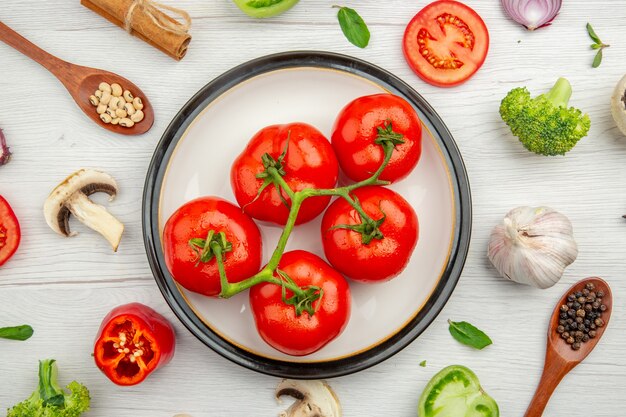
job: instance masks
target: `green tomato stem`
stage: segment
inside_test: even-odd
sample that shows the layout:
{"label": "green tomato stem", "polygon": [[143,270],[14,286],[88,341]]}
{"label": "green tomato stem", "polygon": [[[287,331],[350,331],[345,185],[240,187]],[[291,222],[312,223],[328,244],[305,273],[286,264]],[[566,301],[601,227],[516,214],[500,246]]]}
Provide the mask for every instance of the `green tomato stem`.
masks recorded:
{"label": "green tomato stem", "polygon": [[267,169],[267,171],[274,182],[280,186],[285,192],[292,201],[293,201],[295,193],[293,191],[275,167],[271,167]]}
{"label": "green tomato stem", "polygon": [[290,235],[295,225],[300,208],[303,202],[308,196],[306,192],[314,189],[306,189],[299,192],[296,192],[291,199],[292,203],[288,218],[276,248],[273,253],[267,266],[272,272],[275,271],[283,254]]}
{"label": "green tomato stem", "polygon": [[[265,282],[282,286],[293,292],[295,296],[305,299],[309,296],[307,291],[301,288],[290,280],[277,278],[274,276],[296,222],[298,214],[303,202],[308,198],[319,196],[338,196],[344,198],[360,215],[364,223],[376,223],[364,211],[359,202],[349,195],[353,190],[370,185],[386,185],[390,182],[377,179],[388,164],[395,148],[392,142],[386,142],[381,145],[384,151],[385,157],[380,167],[370,178],[347,186],[328,189],[321,189],[307,188],[294,193],[275,167],[270,167],[266,170],[273,182],[286,192],[291,201],[291,205],[287,221],[274,251],[267,265],[263,269],[253,276],[236,283],[230,283],[227,278],[224,265],[224,251],[219,243],[214,240],[206,239],[216,260],[220,277],[221,289],[219,296],[223,298],[229,298],[256,285]],[[313,289],[308,288],[309,292]]]}
{"label": "green tomato stem", "polygon": [[[228,290],[229,284],[227,279],[224,265],[224,261],[222,255],[222,251],[220,245],[215,242],[210,242],[210,246],[216,259],[217,264],[220,278],[221,289],[221,293],[224,293],[227,288]],[[219,295],[222,296],[222,294]]]}
{"label": "green tomato stem", "polygon": [[329,189],[306,189],[308,196],[339,196],[345,199],[359,214],[364,222],[374,222],[374,220],[364,212],[359,202],[354,200],[349,194],[354,190],[365,186],[374,185],[388,185],[390,181],[383,181],[378,179],[384,169],[388,164],[393,153],[394,146],[391,142],[386,142],[382,145],[383,147],[385,157],[382,164],[374,174],[370,178],[344,187]]}
{"label": "green tomato stem", "polygon": [[[291,291],[297,296],[301,297],[305,297],[305,291],[295,284],[290,282],[279,279],[273,276],[273,271],[266,267],[263,270],[251,277],[245,280],[235,283],[230,283],[227,281],[225,273],[223,273],[223,268],[220,269],[220,280],[222,284],[222,290],[219,295],[220,298],[227,299],[256,285],[266,282],[285,287]],[[219,266],[222,260],[221,256],[215,256]]]}

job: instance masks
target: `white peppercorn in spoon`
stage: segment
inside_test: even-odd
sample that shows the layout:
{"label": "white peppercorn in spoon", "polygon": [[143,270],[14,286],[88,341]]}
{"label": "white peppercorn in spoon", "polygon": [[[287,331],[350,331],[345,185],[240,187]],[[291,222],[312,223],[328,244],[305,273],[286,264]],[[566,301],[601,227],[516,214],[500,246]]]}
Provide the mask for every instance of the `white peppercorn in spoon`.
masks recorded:
{"label": "white peppercorn in spoon", "polygon": [[[573,285],[561,298],[557,304],[551,318],[549,326],[546,355],[543,373],[535,394],[526,412],[525,417],[541,417],[546,406],[552,394],[564,376],[588,356],[597,344],[602,336],[610,319],[612,308],[612,294],[608,283],[597,277],[590,277],[582,280]],[[601,316],[603,324],[595,329],[595,336],[584,343],[580,343],[580,348],[575,351],[557,331],[562,307],[568,303],[568,295],[584,290],[587,284],[593,284],[593,292],[603,291],[602,304],[606,307]]]}
{"label": "white peppercorn in spoon", "polygon": [[[62,60],[46,52],[23,37],[0,21],[0,40],[37,62],[47,69],[60,80],[85,114],[100,126],[116,133],[128,135],[138,135],[147,132],[152,126],[154,122],[154,111],[145,94],[132,82],[114,73],[98,69],[72,64]],[[104,123],[101,119],[94,106],[90,101],[90,97],[97,91],[102,82],[121,85],[125,90],[129,90],[135,97],[140,97],[143,103],[143,120],[130,127],[125,127],[118,124]]]}

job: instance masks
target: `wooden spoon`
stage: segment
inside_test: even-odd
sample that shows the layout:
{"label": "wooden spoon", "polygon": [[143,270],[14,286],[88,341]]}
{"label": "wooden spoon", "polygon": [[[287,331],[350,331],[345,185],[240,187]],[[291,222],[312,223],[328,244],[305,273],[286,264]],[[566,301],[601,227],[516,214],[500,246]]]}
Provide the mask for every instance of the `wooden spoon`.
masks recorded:
{"label": "wooden spoon", "polygon": [[[138,135],[147,132],[154,123],[154,111],[145,94],[134,84],[128,80],[116,74],[106,71],[72,64],[62,60],[48,53],[32,43],[0,21],[0,40],[42,65],[60,80],[85,114],[100,126],[116,133],[128,135]],[[89,98],[97,90],[100,82],[106,82],[110,84],[117,83],[124,89],[128,90],[136,97],[140,97],[144,105],[143,111],[144,119],[130,128],[117,125],[106,124],[101,121],[95,107],[90,103]]]}
{"label": "wooden spoon", "polygon": [[[580,281],[571,287],[558,302],[552,315],[548,331],[548,337],[546,355],[543,373],[535,394],[526,412],[525,417],[541,417],[546,406],[552,394],[564,376],[582,361],[596,347],[608,324],[612,309],[612,295],[609,285],[599,277],[591,277]],[[593,283],[595,287],[594,291],[602,290],[605,294],[601,302],[608,308],[601,314],[605,326],[596,328],[597,336],[582,344],[581,348],[576,351],[560,337],[556,330],[559,324],[560,306],[567,303],[567,296],[573,292],[582,291],[588,283]]]}

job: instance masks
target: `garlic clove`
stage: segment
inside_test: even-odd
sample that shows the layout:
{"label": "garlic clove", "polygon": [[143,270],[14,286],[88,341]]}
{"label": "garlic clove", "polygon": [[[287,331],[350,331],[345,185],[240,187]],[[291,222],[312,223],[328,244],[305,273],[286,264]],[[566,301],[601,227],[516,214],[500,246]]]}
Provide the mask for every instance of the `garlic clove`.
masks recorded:
{"label": "garlic clove", "polygon": [[548,207],[519,207],[510,211],[499,225],[494,228],[491,234],[488,250],[488,256],[493,265],[503,277],[516,282],[544,289],[553,286],[562,276],[566,267],[573,263],[578,254],[577,245],[573,237],[573,228],[568,218],[562,214]]}

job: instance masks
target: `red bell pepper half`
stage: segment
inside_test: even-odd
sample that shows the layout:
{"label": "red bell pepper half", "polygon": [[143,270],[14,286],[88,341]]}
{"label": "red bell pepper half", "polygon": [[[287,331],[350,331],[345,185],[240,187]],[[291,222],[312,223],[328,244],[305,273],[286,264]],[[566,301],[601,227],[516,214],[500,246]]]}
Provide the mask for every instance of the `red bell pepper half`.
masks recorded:
{"label": "red bell pepper half", "polygon": [[7,260],[13,256],[19,245],[21,236],[20,227],[19,223],[9,203],[0,194],[0,266],[4,264]]}
{"label": "red bell pepper half", "polygon": [[115,384],[127,386],[140,383],[152,372],[168,363],[173,357],[175,350],[175,336],[173,328],[167,320],[151,308],[139,303],[131,303],[114,308],[104,319],[100,327],[94,348],[94,358],[99,369]]}

